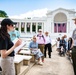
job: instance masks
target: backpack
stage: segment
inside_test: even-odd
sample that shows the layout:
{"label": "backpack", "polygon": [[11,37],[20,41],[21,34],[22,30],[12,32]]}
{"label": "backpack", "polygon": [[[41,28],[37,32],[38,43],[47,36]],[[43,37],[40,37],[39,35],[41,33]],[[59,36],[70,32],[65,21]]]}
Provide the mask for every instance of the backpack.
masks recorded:
{"label": "backpack", "polygon": [[[43,39],[45,43],[45,40],[44,35],[41,36]],[[40,37],[38,33],[37,37]]]}

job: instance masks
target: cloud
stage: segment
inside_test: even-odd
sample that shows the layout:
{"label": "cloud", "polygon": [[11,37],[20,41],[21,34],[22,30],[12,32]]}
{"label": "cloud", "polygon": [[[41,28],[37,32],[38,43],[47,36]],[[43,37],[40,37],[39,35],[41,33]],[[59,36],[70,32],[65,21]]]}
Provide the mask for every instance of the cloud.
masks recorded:
{"label": "cloud", "polygon": [[48,10],[49,9],[45,8],[43,9],[39,9],[27,12],[23,14],[11,16],[9,16],[10,18],[23,19],[29,17],[41,17],[46,16],[46,14]]}

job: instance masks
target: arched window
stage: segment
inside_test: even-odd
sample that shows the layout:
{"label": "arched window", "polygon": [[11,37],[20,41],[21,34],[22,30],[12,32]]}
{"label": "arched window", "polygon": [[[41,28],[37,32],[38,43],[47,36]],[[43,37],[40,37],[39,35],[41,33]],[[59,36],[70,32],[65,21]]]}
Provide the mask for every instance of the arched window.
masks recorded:
{"label": "arched window", "polygon": [[67,25],[67,16],[63,13],[57,13],[54,18],[54,32],[57,33],[66,33]]}

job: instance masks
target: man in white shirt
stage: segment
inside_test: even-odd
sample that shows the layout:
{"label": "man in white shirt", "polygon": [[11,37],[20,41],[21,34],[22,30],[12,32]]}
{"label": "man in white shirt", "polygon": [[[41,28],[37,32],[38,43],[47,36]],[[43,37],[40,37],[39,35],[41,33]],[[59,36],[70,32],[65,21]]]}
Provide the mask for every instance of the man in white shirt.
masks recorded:
{"label": "man in white shirt", "polygon": [[44,49],[44,55],[46,58],[46,52],[48,48],[48,54],[50,59],[51,57],[52,48],[51,45],[51,39],[49,35],[48,36],[48,32],[45,32],[45,41],[46,39],[45,45],[45,49],[44,47],[45,51]]}

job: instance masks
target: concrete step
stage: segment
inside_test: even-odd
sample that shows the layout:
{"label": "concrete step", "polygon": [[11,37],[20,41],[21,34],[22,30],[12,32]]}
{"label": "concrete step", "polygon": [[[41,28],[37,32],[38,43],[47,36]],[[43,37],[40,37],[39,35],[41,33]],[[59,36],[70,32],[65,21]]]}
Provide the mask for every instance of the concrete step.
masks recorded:
{"label": "concrete step", "polygon": [[24,66],[26,65],[21,66],[20,71],[21,72],[17,75],[25,75],[32,67],[35,63],[30,63],[30,65],[28,66]]}
{"label": "concrete step", "polygon": [[24,74],[28,71],[29,67],[30,66],[21,66],[20,73],[17,75],[26,75]]}

